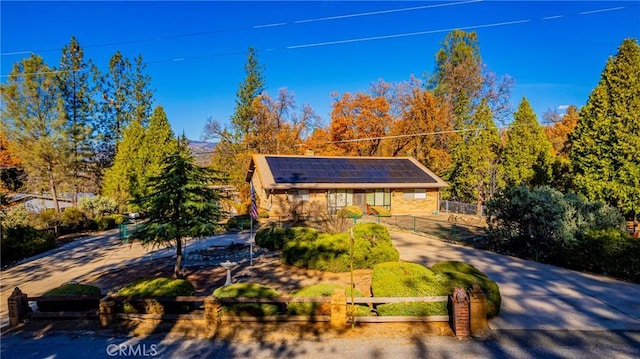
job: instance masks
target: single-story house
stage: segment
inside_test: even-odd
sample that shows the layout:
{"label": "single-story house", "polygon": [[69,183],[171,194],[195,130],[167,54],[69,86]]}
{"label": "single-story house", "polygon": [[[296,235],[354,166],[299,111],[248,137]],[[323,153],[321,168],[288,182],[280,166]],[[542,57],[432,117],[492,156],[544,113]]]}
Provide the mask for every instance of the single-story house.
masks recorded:
{"label": "single-story house", "polygon": [[427,214],[439,210],[440,190],[448,185],[439,177],[412,157],[338,157],[316,156],[266,155],[259,154],[252,157],[246,180],[253,185],[258,208],[268,211],[270,216],[289,216],[294,207],[298,211],[301,207],[308,215],[313,209],[333,214],[343,206],[360,206],[365,214],[370,206],[382,207],[395,215],[410,214]]}
{"label": "single-story house", "polygon": [[[38,194],[18,193],[20,194],[15,194],[8,197],[10,206],[17,205],[22,205],[26,208],[28,212],[35,213],[39,213],[49,209],[55,209],[54,205],[53,196],[46,194]],[[73,207],[72,199],[69,194],[62,194],[58,196],[58,205],[61,211],[69,207]],[[77,196],[78,200],[83,197],[93,197],[93,193],[80,193]]]}

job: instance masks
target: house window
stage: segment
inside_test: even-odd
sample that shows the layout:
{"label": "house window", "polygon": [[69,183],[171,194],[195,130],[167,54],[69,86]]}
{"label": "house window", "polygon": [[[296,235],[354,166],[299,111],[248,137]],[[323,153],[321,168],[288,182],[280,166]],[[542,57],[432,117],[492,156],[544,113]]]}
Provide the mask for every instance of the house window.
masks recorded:
{"label": "house window", "polygon": [[327,199],[328,207],[328,211],[330,215],[334,215],[338,210],[344,207],[353,205],[353,191],[348,189],[329,189]]}
{"label": "house window", "polygon": [[289,190],[287,193],[288,197],[288,201],[291,202],[309,201],[310,197],[309,194],[309,190]]}
{"label": "house window", "polygon": [[372,206],[382,207],[388,210],[392,209],[391,208],[391,193],[390,189],[373,189],[371,190],[367,190],[367,196],[366,201],[367,205]]}
{"label": "house window", "polygon": [[409,200],[423,200],[427,198],[426,189],[405,189],[403,195],[404,199]]}

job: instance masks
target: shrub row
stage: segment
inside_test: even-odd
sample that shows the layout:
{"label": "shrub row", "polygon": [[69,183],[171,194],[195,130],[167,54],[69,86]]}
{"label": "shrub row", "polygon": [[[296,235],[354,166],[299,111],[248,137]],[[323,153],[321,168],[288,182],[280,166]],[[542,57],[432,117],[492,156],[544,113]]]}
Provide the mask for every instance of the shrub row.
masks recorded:
{"label": "shrub row", "polygon": [[[237,297],[256,298],[277,298],[281,295],[274,289],[264,285],[253,283],[236,283],[218,288],[213,292],[213,296],[217,298],[233,298]],[[231,304],[223,305],[222,312],[242,316],[255,316],[259,317],[280,314],[284,314],[285,310],[282,305],[266,303],[248,303],[244,304]]]}
{"label": "shrub row", "polygon": [[[294,236],[286,241],[282,248],[282,260],[284,264],[294,265],[299,267],[334,272],[345,272],[350,270],[350,232],[336,234],[320,233],[311,229],[294,232]],[[353,231],[353,269],[373,268],[374,264],[391,261],[398,261],[399,253],[392,243],[386,227],[376,224],[365,223],[354,226]]]}
{"label": "shrub row", "polygon": [[[349,299],[353,293],[353,297],[364,297],[363,293],[355,289],[351,292],[352,288],[333,284],[326,284],[322,283],[306,287],[298,290],[292,293],[291,297],[297,298],[312,297],[331,297],[336,290],[343,291]],[[292,315],[306,315],[310,316],[321,315],[330,315],[331,308],[330,303],[318,303],[307,302],[303,303],[290,303],[288,306],[288,313]],[[357,305],[354,307],[350,305],[347,308],[347,314],[351,315],[353,308],[355,308],[355,316],[370,316],[370,308],[366,305]]]}
{"label": "shrub row", "polygon": [[4,228],[3,231],[1,246],[1,257],[3,265],[14,261],[29,257],[48,250],[55,248],[56,244],[55,235],[46,231],[38,230],[32,227],[19,225],[15,227]]}

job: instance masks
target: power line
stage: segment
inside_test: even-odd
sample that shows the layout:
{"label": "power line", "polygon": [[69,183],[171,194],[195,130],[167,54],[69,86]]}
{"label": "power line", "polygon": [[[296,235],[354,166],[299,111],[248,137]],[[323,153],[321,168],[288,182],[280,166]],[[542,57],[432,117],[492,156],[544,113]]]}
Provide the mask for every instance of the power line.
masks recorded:
{"label": "power line", "polygon": [[[275,48],[269,48],[261,50],[266,52],[325,46],[379,40],[408,37],[448,32],[455,30],[464,30],[515,25],[537,21],[544,21],[573,16],[588,15],[621,10],[629,8],[639,7],[640,5],[600,9],[560,15],[548,16],[537,19],[524,19],[491,23],[471,25],[460,27],[453,27],[406,33],[393,34],[377,36],[347,39],[313,43],[293,45]],[[247,53],[244,51],[232,51],[206,55],[178,58],[174,58],[147,62],[147,64],[154,64],[178,62],[197,60],[219,57],[232,56]],[[481,0],[444,4],[438,4],[441,6],[463,4],[480,1]],[[280,22],[279,24],[257,25],[260,26],[280,26]],[[41,73],[58,73],[64,71],[58,70],[57,71],[43,72]],[[10,76],[8,75],[0,75],[0,78]],[[359,14],[353,14],[350,16],[355,16]],[[416,8],[406,8],[410,10]],[[395,11],[400,11],[403,9],[398,9]],[[18,74],[23,76],[28,74]],[[370,13],[362,13],[363,15]]]}
{"label": "power line", "polygon": [[[120,45],[127,45],[175,39],[203,36],[237,31],[275,27],[297,24],[345,19],[359,17],[382,15],[392,13],[422,10],[432,8],[461,5],[484,1],[482,0],[469,0],[447,3],[426,5],[402,8],[374,11],[333,16],[298,20],[287,22],[247,26],[243,27],[198,32],[163,36],[141,39],[127,40],[82,46],[85,48],[91,48],[108,47]],[[0,56],[23,55],[34,53],[44,53],[60,51],[60,49],[29,50],[0,53]]]}

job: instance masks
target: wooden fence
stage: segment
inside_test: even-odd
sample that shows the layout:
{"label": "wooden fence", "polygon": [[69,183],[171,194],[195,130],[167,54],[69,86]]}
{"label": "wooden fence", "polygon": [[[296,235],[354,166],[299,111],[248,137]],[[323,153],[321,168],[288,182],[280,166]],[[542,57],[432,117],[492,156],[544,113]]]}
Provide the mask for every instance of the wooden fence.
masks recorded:
{"label": "wooden fence", "polygon": [[[218,298],[211,296],[141,297],[103,296],[48,296],[30,297],[23,293],[16,287],[8,300],[10,322],[11,326],[16,326],[28,319],[97,319],[104,328],[116,324],[118,320],[159,320],[164,321],[187,320],[203,320],[206,331],[213,334],[221,324],[235,322],[328,322],[333,328],[343,328],[349,323],[431,322],[449,322],[456,336],[466,336],[487,330],[486,309],[486,298],[478,286],[469,292],[457,287],[449,296],[417,297],[356,297],[353,301],[345,295],[345,291],[337,291],[330,297],[230,298]],[[402,303],[423,302],[427,303],[444,302],[449,304],[449,315],[437,316],[352,316],[348,314],[348,305],[363,304],[372,307],[377,304]],[[286,309],[290,303],[330,303],[330,315],[297,315],[243,316],[223,315],[222,306],[232,304],[277,304]],[[130,314],[121,312],[119,304],[126,302],[132,303],[145,301],[155,301],[161,303],[179,303],[192,304],[195,310],[188,314]],[[99,308],[86,311],[59,311],[55,312],[31,311],[29,302],[53,302],[69,304],[74,303],[86,303],[99,301]]]}

